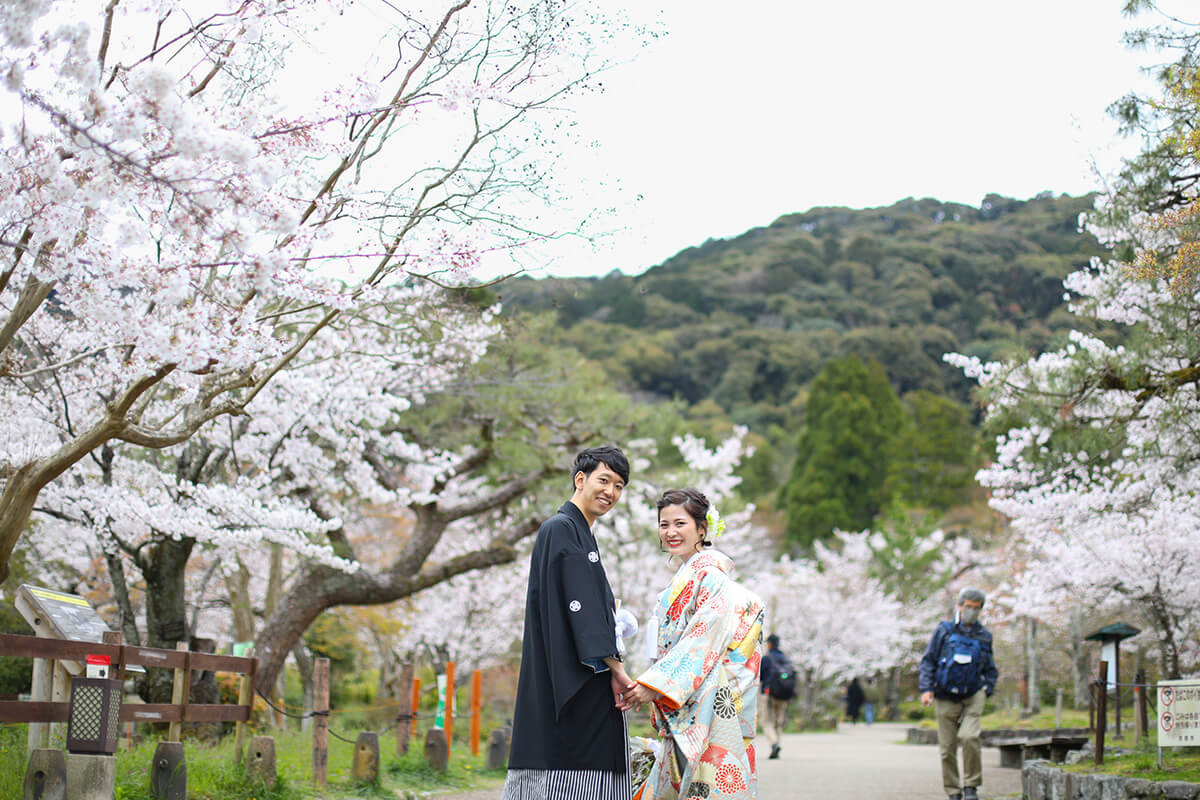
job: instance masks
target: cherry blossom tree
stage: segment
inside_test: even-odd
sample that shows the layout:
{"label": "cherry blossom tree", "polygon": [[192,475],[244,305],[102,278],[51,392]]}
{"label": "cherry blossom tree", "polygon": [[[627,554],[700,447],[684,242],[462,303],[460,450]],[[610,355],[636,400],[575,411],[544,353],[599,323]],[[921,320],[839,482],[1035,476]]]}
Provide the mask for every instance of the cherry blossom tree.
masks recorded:
{"label": "cherry blossom tree", "polygon": [[1096,264],[1069,277],[1064,284],[1076,297],[1070,308],[1082,321],[1109,321],[1125,329],[1124,343],[1116,345],[1075,330],[1064,348],[1024,361],[986,365],[962,356],[947,357],[979,381],[990,423],[998,429],[995,463],[978,474],[980,482],[992,490],[991,506],[1011,518],[1024,566],[1014,585],[1014,608],[1035,617],[1077,601],[1101,610],[1133,604],[1157,635],[1162,671],[1177,678],[1200,655],[1187,647],[1200,633],[1200,554],[1195,546],[1200,476],[1198,381],[1200,375],[1199,305],[1193,292],[1172,292],[1163,280],[1137,279],[1122,264]]}
{"label": "cherry blossom tree", "polygon": [[154,450],[180,445],[217,420],[251,413],[267,386],[340,319],[370,319],[392,286],[411,287],[414,281],[462,283],[487,253],[504,253],[546,234],[527,221],[552,185],[552,124],[565,93],[585,87],[604,63],[600,49],[608,30],[553,0],[495,3],[466,0],[429,14],[383,5],[391,19],[355,32],[359,63],[326,59],[317,33],[363,7],[352,2],[299,0],[13,0],[0,23],[0,168],[9,176],[0,193],[0,399],[7,411],[0,423],[0,579],[44,489],[90,455],[121,443]]}

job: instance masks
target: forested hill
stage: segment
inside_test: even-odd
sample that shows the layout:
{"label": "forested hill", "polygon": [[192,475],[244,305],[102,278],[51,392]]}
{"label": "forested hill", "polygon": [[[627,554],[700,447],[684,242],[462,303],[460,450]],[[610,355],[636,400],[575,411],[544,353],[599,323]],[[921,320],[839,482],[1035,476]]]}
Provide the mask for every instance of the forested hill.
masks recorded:
{"label": "forested hill", "polygon": [[623,387],[698,404],[710,399],[732,418],[773,439],[793,427],[805,387],[829,357],[852,353],[880,361],[899,395],[920,388],[964,401],[969,387],[941,358],[945,351],[960,351],[991,360],[1019,349],[1038,351],[1065,335],[1071,320],[1062,304],[1062,277],[1105,251],[1092,235],[1078,232],[1079,215],[1092,207],[1093,198],[1043,195],[1023,202],[990,194],[979,207],[908,198],[889,207],[872,209],[820,208],[781,217],[772,224],[727,240],[708,240],[633,278],[616,271],[602,278],[513,280],[499,288],[506,310],[558,310],[566,341],[602,363]]}

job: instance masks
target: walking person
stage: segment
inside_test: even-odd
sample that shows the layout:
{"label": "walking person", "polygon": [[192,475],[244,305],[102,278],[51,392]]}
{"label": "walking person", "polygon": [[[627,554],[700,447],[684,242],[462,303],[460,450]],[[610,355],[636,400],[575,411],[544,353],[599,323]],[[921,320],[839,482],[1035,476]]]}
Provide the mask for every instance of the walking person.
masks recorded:
{"label": "walking person", "polygon": [[795,695],[796,677],[794,669],[789,659],[779,647],[780,637],[776,634],[772,634],[766,638],[767,649],[762,661],[760,675],[762,693],[767,695],[766,718],[763,725],[764,733],[771,748],[768,759],[779,759],[781,751],[781,738],[786,720],[788,706]]}
{"label": "walking person", "polygon": [[615,505],[629,479],[629,463],[618,447],[604,446],[579,452],[572,469],[573,495],[538,531],[531,558],[522,651],[507,775],[502,800],[629,800],[631,793],[623,697],[634,685],[624,670],[616,641],[615,602],[591,526]]}
{"label": "walking person", "polygon": [[864,701],[864,692],[856,677],[854,677],[847,686],[845,695],[846,713],[847,717],[853,725],[857,723],[859,713]]}
{"label": "walking person", "polygon": [[[950,800],[977,800],[982,778],[981,737],[981,718],[987,698],[993,694],[998,677],[993,655],[992,634],[978,621],[986,598],[979,589],[965,588],[960,591],[954,620],[941,622],[933,633],[919,666],[919,687],[922,705],[934,704],[938,728],[938,738],[944,789]],[[957,752],[960,744],[963,752],[961,782]]]}
{"label": "walking person", "polygon": [[866,684],[863,688],[864,697],[863,708],[864,721],[869,726],[873,724],[875,718],[877,706],[880,700],[880,691],[877,679],[873,676],[868,678]]}
{"label": "walking person", "polygon": [[667,490],[658,501],[660,543],[680,566],[668,587],[659,595],[657,607],[657,658],[626,697],[626,707],[652,702],[652,720],[661,741],[647,779],[634,790],[633,800],[677,800],[698,797],[714,800],[754,800],[757,796],[756,759],[752,742],[756,732],[761,633],[764,616],[763,601],[732,578],[733,564],[729,557],[711,548],[710,533],[715,537],[723,530],[723,522],[703,494],[694,489]]}

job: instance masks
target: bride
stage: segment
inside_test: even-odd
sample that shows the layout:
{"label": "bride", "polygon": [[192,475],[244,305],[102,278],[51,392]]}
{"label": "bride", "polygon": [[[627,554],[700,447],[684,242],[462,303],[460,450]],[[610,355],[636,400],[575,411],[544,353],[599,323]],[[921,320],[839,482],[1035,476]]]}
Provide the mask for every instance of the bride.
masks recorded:
{"label": "bride", "polygon": [[756,763],[752,741],[755,735],[763,616],[762,600],[732,579],[733,560],[711,547],[709,533],[716,537],[725,525],[702,493],[692,488],[666,491],[657,503],[661,544],[680,566],[668,588],[659,595],[657,607],[657,659],[624,696],[623,709],[652,702],[652,722],[662,740],[646,782],[634,788],[633,800],[685,800],[692,798],[751,800],[757,796]]}

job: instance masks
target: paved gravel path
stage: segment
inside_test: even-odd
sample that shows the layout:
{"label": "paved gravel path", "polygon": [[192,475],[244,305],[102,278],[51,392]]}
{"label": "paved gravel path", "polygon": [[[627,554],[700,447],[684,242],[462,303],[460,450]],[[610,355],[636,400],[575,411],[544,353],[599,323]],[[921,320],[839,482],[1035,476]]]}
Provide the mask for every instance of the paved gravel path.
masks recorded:
{"label": "paved gravel path", "polygon": [[[937,800],[945,797],[942,790],[938,752],[935,746],[905,744],[906,724],[877,724],[871,726],[842,724],[836,733],[809,733],[784,736],[780,759],[766,759],[769,747],[761,735],[755,743],[759,756],[759,800]],[[980,795],[987,800],[1020,796],[1020,770],[999,767],[999,750],[984,747],[984,780]]]}
{"label": "paved gravel path", "polygon": [[[761,735],[755,743],[759,755],[759,800],[943,800],[937,748],[929,745],[911,745],[903,742],[908,725],[901,724],[843,725],[836,732],[785,735],[780,759],[766,759],[769,747]],[[990,800],[1020,797],[1020,770],[999,767],[998,749],[984,748],[984,782],[980,797]],[[455,795],[439,795],[437,800],[499,800],[499,789]]]}

